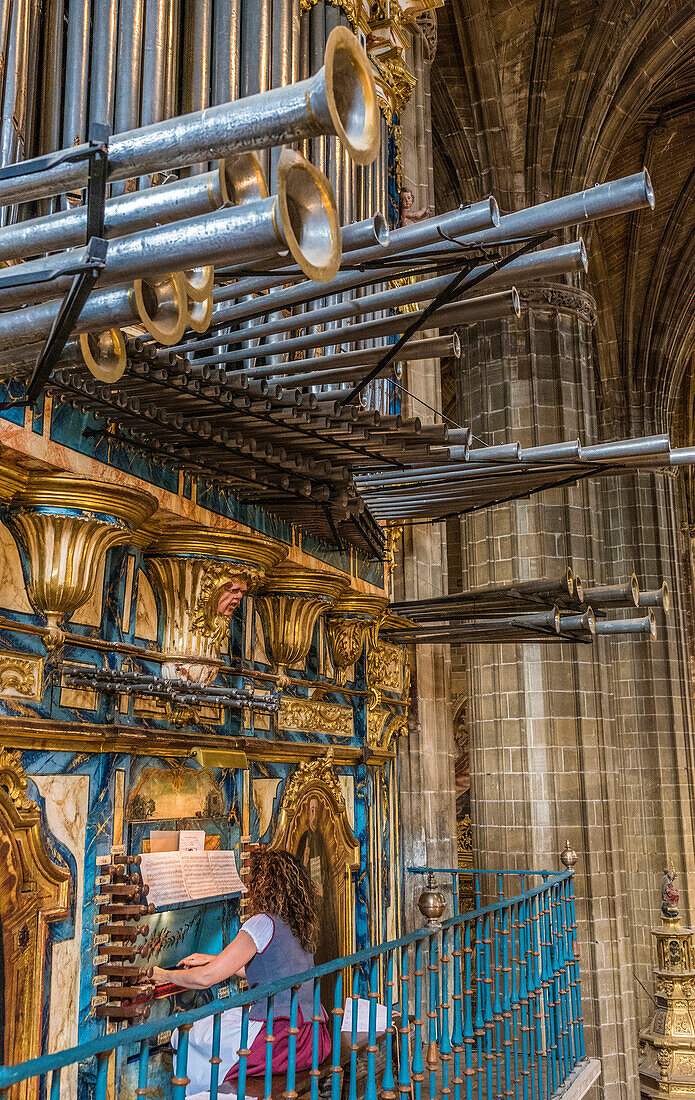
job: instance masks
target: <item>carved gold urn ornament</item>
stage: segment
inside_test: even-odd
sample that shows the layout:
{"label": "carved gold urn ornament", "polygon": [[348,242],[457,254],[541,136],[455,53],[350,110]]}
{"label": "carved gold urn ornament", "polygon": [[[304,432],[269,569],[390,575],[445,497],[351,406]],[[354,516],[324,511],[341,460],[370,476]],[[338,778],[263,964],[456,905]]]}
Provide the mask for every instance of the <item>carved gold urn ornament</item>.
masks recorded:
{"label": "carved gold urn ornament", "polygon": [[388,598],[369,596],[350,592],[340,596],[326,617],[326,629],[333,663],[337,672],[337,681],[340,686],[345,684],[348,670],[358,660],[362,653],[366,636],[372,627],[378,628],[388,605]]}
{"label": "carved gold urn ornament", "polygon": [[62,641],[61,623],[87,602],[93,591],[101,560],[109,549],[129,542],[133,534],[156,510],[156,501],[150,494],[120,485],[85,480],[65,474],[30,475],[25,486],[15,494],[3,518],[25,556],[28,571],[27,590],[31,603],[49,625],[44,639],[49,650]]}
{"label": "carved gold urn ornament", "polygon": [[651,930],[656,941],[657,965],[654,970],[656,985],[654,996],[656,1008],[649,1025],[639,1032],[640,1055],[639,1070],[641,1095],[647,1097],[692,1098],[695,1094],[695,956],[693,946],[693,929],[681,928],[678,906],[679,896],[674,884],[676,875],[672,869],[665,869],[662,885],[661,927]]}
{"label": "carved gold urn ornament", "polygon": [[231,617],[245,595],[258,586],[267,571],[283,560],[289,549],[282,544],[252,532],[225,532],[199,528],[178,527],[159,534],[146,550],[148,570],[161,601],[164,619],[163,651],[167,659],[162,668],[163,676],[174,679],[186,679],[200,685],[210,684],[216,677],[220,660],[220,651],[228,636]]}
{"label": "carved gold urn ornament", "polygon": [[320,615],[332,607],[348,583],[347,579],[333,574],[302,568],[287,562],[274,570],[264,583],[255,603],[261,618],[268,654],[280,673],[281,679],[286,676],[285,667],[301,665],[305,662],[310,649],[314,631]]}

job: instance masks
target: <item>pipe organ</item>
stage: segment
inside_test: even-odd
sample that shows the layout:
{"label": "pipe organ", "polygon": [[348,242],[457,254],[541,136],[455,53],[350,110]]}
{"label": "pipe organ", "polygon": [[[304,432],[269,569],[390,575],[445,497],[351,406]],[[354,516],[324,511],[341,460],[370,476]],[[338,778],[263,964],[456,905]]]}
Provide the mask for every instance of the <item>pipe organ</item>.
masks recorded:
{"label": "pipe organ", "polygon": [[[307,829],[320,829],[330,887],[323,947],[343,954],[404,931],[404,894],[399,825],[398,745],[408,728],[410,642],[439,639],[438,619],[413,606],[416,622],[389,615],[392,535],[403,522],[433,522],[495,500],[517,482],[520,494],[597,471],[692,462],[695,456],[663,440],[625,441],[609,452],[564,440],[544,450],[507,443],[481,456],[466,428],[432,421],[427,403],[413,404],[408,372],[427,361],[460,357],[460,326],[520,314],[524,285],[550,276],[579,279],[589,263],[582,238],[549,238],[593,219],[654,206],[647,171],[503,216],[493,197],[415,221],[396,214],[402,179],[399,119],[415,84],[407,52],[430,0],[391,0],[371,6],[351,0],[47,0],[0,0],[2,119],[0,130],[0,694],[0,844],[37,886],[25,925],[15,919],[24,877],[9,873],[0,900],[5,968],[5,1060],[32,1057],[161,1011],[149,981],[152,965],[170,966],[188,952],[220,950],[240,925],[241,889],[211,896],[193,882],[201,868],[242,866],[242,850],[255,843],[296,848]],[[143,877],[162,853],[192,871],[154,905]],[[591,611],[570,605],[576,637],[602,632]],[[544,629],[560,618],[552,602],[533,622]],[[31,1020],[19,1045],[16,1021]],[[125,1064],[122,1087],[135,1087]]]}

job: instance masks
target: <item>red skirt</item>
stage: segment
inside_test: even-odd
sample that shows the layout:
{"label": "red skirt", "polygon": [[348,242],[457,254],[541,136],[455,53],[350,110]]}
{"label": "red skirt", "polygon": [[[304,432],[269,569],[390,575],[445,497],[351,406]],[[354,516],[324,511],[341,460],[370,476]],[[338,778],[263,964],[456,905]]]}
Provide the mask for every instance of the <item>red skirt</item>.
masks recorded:
{"label": "red skirt", "polygon": [[[284,1073],[288,1066],[290,1022],[288,1018],[280,1018],[274,1021],[272,1051],[272,1073]],[[305,1022],[300,1009],[297,1025],[295,1071],[312,1069],[313,1025],[311,1020]],[[247,1061],[247,1076],[263,1076],[265,1072],[267,1037],[266,1024],[253,1041]],[[319,1025],[318,1048],[318,1066],[330,1055],[332,1045],[328,1025],[322,1021]],[[226,1074],[225,1081],[237,1080],[239,1071],[239,1061]]]}

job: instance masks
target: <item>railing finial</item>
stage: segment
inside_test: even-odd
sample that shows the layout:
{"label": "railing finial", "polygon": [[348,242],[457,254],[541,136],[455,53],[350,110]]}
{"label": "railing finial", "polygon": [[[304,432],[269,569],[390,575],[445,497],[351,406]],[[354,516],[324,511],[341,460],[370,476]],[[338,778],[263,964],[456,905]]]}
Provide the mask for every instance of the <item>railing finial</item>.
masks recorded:
{"label": "railing finial", "polygon": [[565,847],[560,856],[561,861],[568,870],[576,865],[578,858],[577,852],[571,846],[569,839],[566,839]]}
{"label": "railing finial", "polygon": [[439,889],[432,871],[429,871],[425,889],[418,898],[418,907],[422,915],[426,920],[427,927],[434,928],[440,927],[440,919],[446,908],[446,899],[444,895]]}

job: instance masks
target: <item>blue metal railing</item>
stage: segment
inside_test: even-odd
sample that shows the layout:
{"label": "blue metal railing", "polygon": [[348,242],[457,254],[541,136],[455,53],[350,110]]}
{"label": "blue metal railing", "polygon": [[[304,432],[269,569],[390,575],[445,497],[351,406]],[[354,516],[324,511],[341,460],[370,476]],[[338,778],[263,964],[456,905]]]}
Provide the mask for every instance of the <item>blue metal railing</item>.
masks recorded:
{"label": "blue metal railing", "polygon": [[[466,914],[456,913],[437,928],[425,928],[288,978],[193,1009],[141,1024],[14,1066],[0,1067],[0,1087],[11,1099],[19,1082],[39,1081],[48,1100],[61,1100],[61,1068],[87,1063],[94,1100],[106,1100],[110,1063],[120,1053],[138,1058],[138,1097],[148,1096],[148,1075],[152,1067],[151,1044],[163,1032],[179,1028],[172,1084],[172,1100],[184,1100],[188,1079],[189,1035],[197,1021],[213,1018],[209,1052],[209,1096],[214,1100],[233,1060],[237,1059],[235,1095],[302,1097],[339,1100],[411,1098],[432,1100],[439,1095],[456,1100],[549,1100],[585,1062],[571,870],[559,874],[523,872],[524,889],[504,898],[504,886],[513,880],[502,872],[472,871],[493,884],[497,899]],[[264,1044],[265,1076],[254,1079],[247,1074],[250,1005],[263,1003],[268,1026],[259,1040]],[[276,996],[290,989],[287,1067],[279,1081],[273,1074],[273,1052],[278,1022],[274,1010]],[[311,1056],[298,1059],[299,985],[313,982],[313,1014],[310,1022]],[[348,975],[354,991],[368,996],[367,1031],[358,1033],[358,1011],[353,1011],[350,1032],[342,1034],[343,988]],[[331,1055],[320,1065],[321,979],[334,974],[333,1009],[328,1020],[332,1045]],[[221,1015],[232,1008],[241,1013],[239,1050],[225,1050]],[[379,998],[385,1009],[385,1024],[377,1030]],[[432,869],[438,873],[458,874],[454,869]],[[431,868],[410,868],[415,874]]]}

